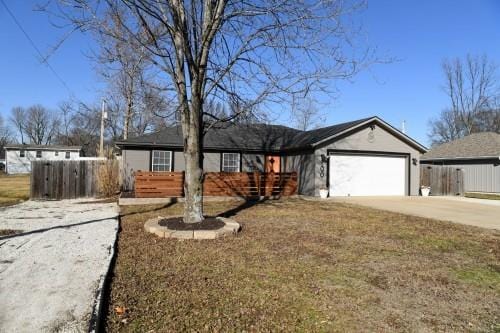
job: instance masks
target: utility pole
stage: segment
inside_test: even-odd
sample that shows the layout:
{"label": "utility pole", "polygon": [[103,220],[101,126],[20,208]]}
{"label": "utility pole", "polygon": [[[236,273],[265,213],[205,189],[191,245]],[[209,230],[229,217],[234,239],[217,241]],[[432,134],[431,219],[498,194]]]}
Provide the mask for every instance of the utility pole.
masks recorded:
{"label": "utility pole", "polygon": [[105,99],[103,99],[102,102],[101,122],[100,137],[99,153],[99,157],[104,157],[104,123],[106,118],[107,120],[106,103]]}

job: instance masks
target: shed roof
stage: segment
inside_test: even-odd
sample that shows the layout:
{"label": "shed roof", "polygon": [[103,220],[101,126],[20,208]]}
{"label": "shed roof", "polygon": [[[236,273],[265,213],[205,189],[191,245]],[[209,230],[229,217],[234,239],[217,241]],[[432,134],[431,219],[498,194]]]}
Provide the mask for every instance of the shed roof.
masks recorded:
{"label": "shed roof", "polygon": [[22,144],[9,144],[4,147],[7,150],[22,150],[20,149],[29,150],[63,150],[79,151],[83,148],[81,146],[77,146],[57,145],[44,145]]}
{"label": "shed roof", "polygon": [[491,158],[496,158],[500,157],[500,134],[492,132],[483,132],[481,133],[475,133],[459,139],[446,143],[434,147],[422,156],[422,160],[451,159]]}

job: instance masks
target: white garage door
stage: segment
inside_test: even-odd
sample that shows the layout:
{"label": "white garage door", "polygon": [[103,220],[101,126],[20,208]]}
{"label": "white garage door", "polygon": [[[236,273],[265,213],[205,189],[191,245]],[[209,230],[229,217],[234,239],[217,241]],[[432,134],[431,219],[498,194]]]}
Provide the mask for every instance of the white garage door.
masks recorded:
{"label": "white garage door", "polygon": [[330,156],[329,182],[330,186],[330,196],[362,196],[405,195],[406,163],[405,157],[396,157],[365,155],[339,155],[335,154]]}

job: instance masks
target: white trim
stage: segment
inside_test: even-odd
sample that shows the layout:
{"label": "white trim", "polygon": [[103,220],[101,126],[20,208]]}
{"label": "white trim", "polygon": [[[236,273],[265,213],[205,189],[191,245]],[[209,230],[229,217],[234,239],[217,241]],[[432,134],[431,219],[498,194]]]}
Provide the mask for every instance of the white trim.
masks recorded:
{"label": "white trim", "polygon": [[[221,166],[221,171],[224,172],[240,172],[241,160],[241,155],[240,153],[232,152],[228,152],[226,153],[222,153]],[[237,171],[224,171],[224,156],[228,154],[235,154],[238,156],[237,165]]]}
{"label": "white trim", "polygon": [[474,157],[454,157],[426,158],[422,158],[419,160],[424,161],[434,161],[453,160],[466,160],[485,159],[499,159],[500,161],[500,156],[476,156]]}
{"label": "white trim", "polygon": [[[172,160],[172,155],[173,155],[171,150],[161,150],[157,149],[155,150],[151,150],[151,171],[154,172],[156,172],[152,169],[154,169],[154,152],[158,151],[159,152],[165,152],[169,153],[169,168],[168,172],[171,172],[172,170],[173,165]],[[158,165],[160,164],[155,164]]]}
{"label": "white trim", "polygon": [[22,146],[17,147],[11,146],[5,146],[4,149],[7,150],[25,150],[34,151],[38,150],[47,151],[69,151],[73,152],[77,151],[78,152],[82,150],[82,148],[61,147],[57,147],[47,146],[46,147],[42,146],[33,146],[28,145],[21,147]]}

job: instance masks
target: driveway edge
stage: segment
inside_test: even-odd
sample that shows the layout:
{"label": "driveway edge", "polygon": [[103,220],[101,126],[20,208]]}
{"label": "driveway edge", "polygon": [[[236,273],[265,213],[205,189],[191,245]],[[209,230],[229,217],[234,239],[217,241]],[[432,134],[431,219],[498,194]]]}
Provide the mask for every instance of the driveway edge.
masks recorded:
{"label": "driveway edge", "polygon": [[116,258],[118,234],[120,230],[120,217],[118,213],[114,218],[116,221],[116,230],[112,246],[109,249],[108,264],[104,274],[101,275],[98,288],[97,288],[93,304],[91,316],[89,322],[88,331],[91,333],[98,333],[103,331],[104,324],[104,320],[106,316],[105,311],[106,300],[105,299],[108,294],[109,296],[109,289],[111,281],[110,276],[114,267]]}

